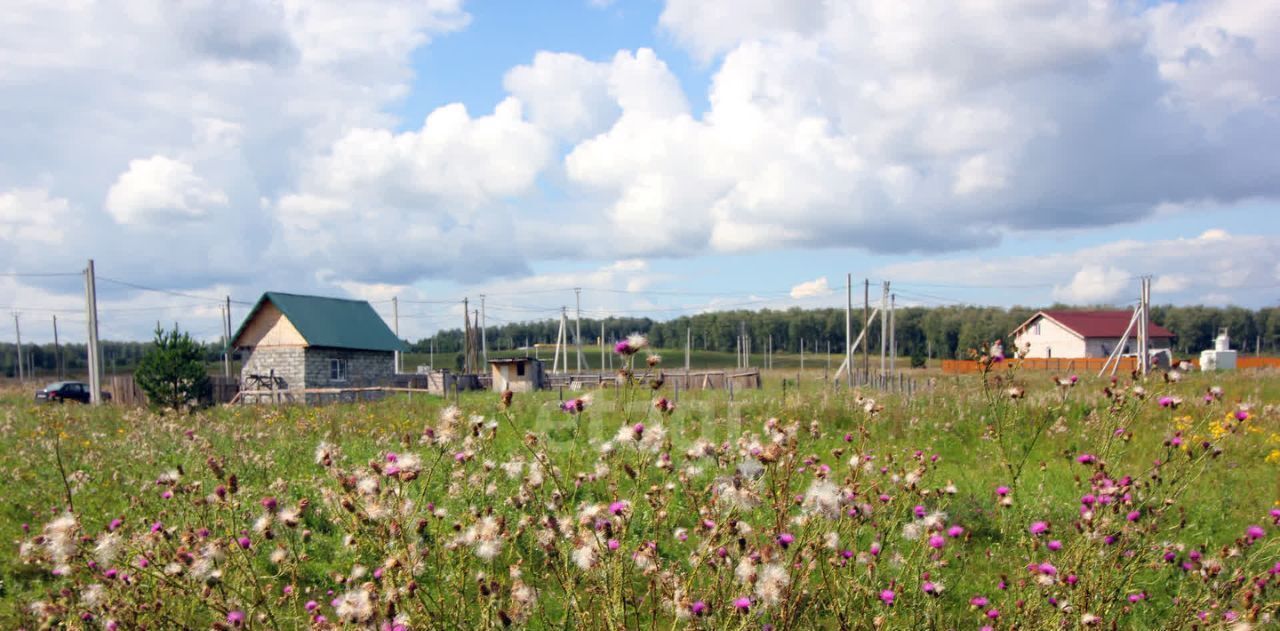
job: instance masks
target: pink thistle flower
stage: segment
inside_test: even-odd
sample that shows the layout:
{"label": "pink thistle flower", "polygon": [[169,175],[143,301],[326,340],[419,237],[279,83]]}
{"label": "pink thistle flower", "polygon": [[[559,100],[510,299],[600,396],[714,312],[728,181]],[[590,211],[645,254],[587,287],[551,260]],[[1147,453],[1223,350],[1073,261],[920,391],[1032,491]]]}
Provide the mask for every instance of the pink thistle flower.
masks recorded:
{"label": "pink thistle flower", "polygon": [[227,623],[228,623],[234,627],[239,627],[243,625],[246,617],[244,612],[239,610],[233,610],[227,613],[226,618]]}
{"label": "pink thistle flower", "polygon": [[1266,534],[1265,530],[1261,527],[1256,525],[1251,525],[1246,530],[1246,536],[1251,542],[1263,538]]}
{"label": "pink thistle flower", "polygon": [[703,601],[699,600],[690,605],[690,612],[695,616],[701,616],[705,614],[708,608],[707,604]]}
{"label": "pink thistle flower", "polygon": [[251,541],[249,537],[245,536],[242,536],[237,539],[237,544],[243,549],[248,549],[251,545]]}
{"label": "pink thistle flower", "polygon": [[1137,592],[1139,593],[1130,594],[1128,597],[1129,602],[1134,603],[1147,599],[1146,598],[1145,592]]}
{"label": "pink thistle flower", "polygon": [[935,534],[930,536],[928,540],[928,544],[931,548],[936,549],[940,549],[944,547],[946,541],[944,537],[937,534]]}
{"label": "pink thistle flower", "polygon": [[784,549],[794,542],[795,538],[791,533],[784,532],[777,536],[777,541]]}
{"label": "pink thistle flower", "polygon": [[621,355],[629,355],[634,353],[630,346],[626,340],[620,340],[615,344],[614,349],[614,353]]}
{"label": "pink thistle flower", "polygon": [[870,546],[870,553],[874,556],[878,556],[881,552],[882,548],[879,542],[873,542]]}
{"label": "pink thistle flower", "polygon": [[971,606],[977,608],[981,608],[985,607],[989,604],[989,600],[985,597],[980,595],[979,596],[975,596],[969,600]]}
{"label": "pink thistle flower", "polygon": [[986,612],[986,617],[993,620],[999,618],[1000,614],[999,609],[992,608]]}
{"label": "pink thistle flower", "polygon": [[305,610],[309,612],[313,612],[320,607],[319,603],[314,600],[309,600],[304,606]]}
{"label": "pink thistle flower", "polygon": [[108,531],[114,531],[120,528],[123,522],[120,518],[112,519],[108,526]]}
{"label": "pink thistle flower", "polygon": [[995,490],[996,495],[1002,497],[1007,496],[1010,492],[1009,487],[1005,486],[998,486]]}
{"label": "pink thistle flower", "polygon": [[1234,414],[1235,420],[1243,422],[1249,418],[1249,414],[1247,410],[1241,409],[1237,409]]}
{"label": "pink thistle flower", "polygon": [[618,550],[620,546],[620,542],[615,539],[609,539],[607,542],[607,546],[610,551],[614,551]]}
{"label": "pink thistle flower", "polygon": [[1029,532],[1034,535],[1040,535],[1046,533],[1051,529],[1048,523],[1044,521],[1035,521],[1029,527]]}
{"label": "pink thistle flower", "polygon": [[163,528],[162,522],[157,521],[151,525],[150,530],[152,533],[156,533],[160,532]]}
{"label": "pink thistle flower", "polygon": [[276,498],[268,496],[268,497],[263,498],[260,502],[261,505],[268,510],[275,510],[278,505]]}
{"label": "pink thistle flower", "polygon": [[750,609],[751,605],[751,601],[749,597],[739,597],[732,602],[736,610],[740,612],[745,612]]}
{"label": "pink thistle flower", "polygon": [[162,500],[163,499],[167,500],[173,498],[173,494],[170,490],[166,490],[161,493]]}
{"label": "pink thistle flower", "polygon": [[965,531],[963,527],[958,525],[954,525],[949,527],[947,531],[947,535],[952,538],[957,538],[963,535]]}
{"label": "pink thistle flower", "polygon": [[1073,586],[1078,583],[1078,576],[1073,574],[1069,574],[1065,579],[1067,584]]}
{"label": "pink thistle flower", "polygon": [[1126,517],[1127,521],[1131,522],[1135,522],[1139,520],[1141,516],[1141,512],[1138,510],[1134,510],[1127,513]]}
{"label": "pink thistle flower", "polygon": [[927,594],[933,595],[937,594],[937,589],[935,584],[929,581],[927,581],[922,584],[922,590]]}
{"label": "pink thistle flower", "polygon": [[1158,403],[1160,407],[1166,408],[1170,408],[1174,407],[1174,401],[1173,397],[1169,396],[1163,396],[1158,399]]}
{"label": "pink thistle flower", "polygon": [[1052,551],[1059,551],[1062,547],[1062,542],[1058,540],[1050,540],[1047,545],[1048,549]]}
{"label": "pink thistle flower", "polygon": [[913,507],[913,512],[916,518],[922,518],[926,516],[927,512],[926,508],[922,505],[917,505]]}
{"label": "pink thistle flower", "polygon": [[1096,462],[1097,458],[1093,454],[1084,453],[1077,457],[1077,462],[1084,464],[1090,464]]}
{"label": "pink thistle flower", "polygon": [[879,597],[884,604],[888,606],[892,606],[896,598],[896,594],[893,590],[889,589],[885,589],[880,592]]}

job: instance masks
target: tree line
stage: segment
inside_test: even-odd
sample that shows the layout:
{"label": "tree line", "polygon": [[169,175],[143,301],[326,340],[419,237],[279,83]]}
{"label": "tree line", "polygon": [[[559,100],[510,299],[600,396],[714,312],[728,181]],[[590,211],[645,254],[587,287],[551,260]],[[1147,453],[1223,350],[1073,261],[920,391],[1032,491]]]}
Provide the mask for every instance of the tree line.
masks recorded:
{"label": "tree line", "polygon": [[[832,352],[843,352],[845,336],[845,313],[843,309],[789,309],[785,310],[733,311],[712,312],[661,321],[645,318],[582,319],[582,345],[598,345],[602,326],[607,344],[633,333],[647,334],[652,345],[662,348],[684,348],[688,332],[694,349],[734,352],[741,334],[750,338],[752,353],[762,352],[770,341],[775,352],[799,352],[803,341],[806,352],[826,352],[829,343]],[[939,306],[898,308],[894,316],[898,355],[950,359],[965,357],[968,350],[1000,338],[1008,342],[1009,334],[1038,310],[1027,307]],[[1151,306],[1152,320],[1177,334],[1172,348],[1177,355],[1194,355],[1212,346],[1212,340],[1223,326],[1230,330],[1233,348],[1253,352],[1260,342],[1263,352],[1275,353],[1280,345],[1280,307],[1251,310],[1239,307]],[[490,349],[502,350],[555,342],[559,326],[558,318],[485,327],[485,337]],[[412,343],[412,352],[427,353],[433,342],[436,352],[459,352],[465,347],[462,329],[450,329]],[[878,349],[880,324],[878,318],[869,325],[868,347]],[[853,334],[856,338],[863,326],[861,310],[854,311]],[[568,339],[572,345],[575,326],[573,318],[568,321]],[[1061,304],[1048,309],[1071,309]]]}

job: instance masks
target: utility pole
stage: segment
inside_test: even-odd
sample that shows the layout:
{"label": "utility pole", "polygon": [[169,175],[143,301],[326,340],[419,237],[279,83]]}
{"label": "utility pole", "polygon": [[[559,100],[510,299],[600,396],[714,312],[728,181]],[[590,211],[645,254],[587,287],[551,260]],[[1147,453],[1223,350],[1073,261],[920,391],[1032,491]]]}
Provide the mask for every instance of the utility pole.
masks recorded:
{"label": "utility pole", "polygon": [[580,296],[581,288],[574,288],[576,309],[575,316],[575,327],[576,371],[580,373],[585,359],[581,345],[581,311]]}
{"label": "utility pole", "polygon": [[896,377],[897,371],[896,358],[897,360],[896,347],[896,326],[895,322],[896,306],[896,294],[890,294],[889,326],[890,366],[890,375]]}
{"label": "utility pole", "polygon": [[464,374],[469,374],[471,371],[470,361],[471,353],[471,332],[470,319],[469,298],[464,297],[463,303],[464,307]]}
{"label": "utility pole", "polygon": [[480,295],[481,302],[480,315],[479,314],[482,359],[486,366],[488,361],[487,350],[487,318],[485,310],[485,294]]}
{"label": "utility pole", "polygon": [[888,330],[887,330],[889,282],[885,280],[882,285],[882,299],[880,315],[880,328],[881,358],[880,372],[883,376],[886,372],[887,338]]}
{"label": "utility pole", "polygon": [[[870,317],[869,300],[869,279],[864,279],[864,300],[863,329],[861,350],[863,355],[863,369],[864,377],[869,375],[869,362],[868,345]],[[852,369],[852,363],[848,368]]]}
{"label": "utility pole", "polygon": [[852,274],[847,272],[846,283],[847,294],[846,315],[846,386],[852,388],[852,379],[851,375],[853,368],[853,349],[854,339],[852,335]]}
{"label": "utility pole", "polygon": [[22,352],[22,343],[20,331],[19,313],[14,311],[13,315],[17,340],[17,376],[20,383],[25,383],[25,364]]}
{"label": "utility pole", "polygon": [[[393,296],[392,300],[393,312],[393,330],[399,343],[400,339],[400,335],[398,323],[398,296]],[[395,375],[401,373],[401,353],[398,349],[393,352],[394,371]]]}
{"label": "utility pole", "polygon": [[90,389],[91,403],[97,405],[102,402],[101,391],[101,352],[99,347],[96,299],[96,273],[93,259],[89,259],[85,272],[86,276],[86,305],[88,325],[88,361],[90,372]]}
{"label": "utility pole", "polygon": [[55,363],[57,371],[57,378],[61,381],[64,377],[64,364],[62,352],[60,344],[57,323],[57,319],[56,314],[52,316],[53,332],[55,348]]}
{"label": "utility pole", "polygon": [[686,327],[685,368],[686,375],[689,373],[691,364],[691,345],[692,341],[691,332],[691,327]]}
{"label": "utility pole", "polygon": [[225,296],[224,319],[224,330],[225,334],[224,341],[224,376],[230,379],[230,365],[231,347],[232,341],[231,337],[232,333],[231,322],[231,300],[229,295]]}
{"label": "utility pole", "polygon": [[[472,365],[476,374],[480,374],[483,369],[487,369],[487,365],[482,367],[479,361],[478,346],[479,340],[475,340],[475,343],[472,344]],[[478,325],[480,320],[479,310],[477,309],[473,311],[473,322]],[[473,327],[472,336],[479,337],[476,327]]]}
{"label": "utility pole", "polygon": [[600,354],[601,374],[603,375],[605,371],[606,355],[605,328],[604,320],[602,319],[600,323],[600,336],[599,340],[600,348]]}

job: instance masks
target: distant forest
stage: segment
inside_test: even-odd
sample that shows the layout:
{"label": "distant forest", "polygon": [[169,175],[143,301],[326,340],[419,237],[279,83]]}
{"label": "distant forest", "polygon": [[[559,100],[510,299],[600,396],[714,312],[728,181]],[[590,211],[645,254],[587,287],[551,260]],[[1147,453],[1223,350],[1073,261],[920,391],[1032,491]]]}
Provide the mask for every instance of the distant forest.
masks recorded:
{"label": "distant forest", "polygon": [[[714,312],[662,321],[645,318],[582,319],[581,326],[583,345],[598,344],[602,321],[607,342],[635,332],[646,334],[654,346],[664,348],[684,348],[687,331],[691,331],[694,349],[734,352],[740,331],[751,338],[752,353],[763,352],[770,338],[775,352],[799,352],[802,339],[808,352],[825,352],[828,342],[833,352],[841,352],[845,336],[845,313],[843,309],[734,311]],[[899,356],[923,355],[945,359],[963,357],[969,349],[1007,335],[1037,311],[1033,308],[1013,307],[944,306],[898,308],[895,314],[895,326]],[[1229,327],[1233,348],[1255,351],[1255,344],[1260,342],[1264,352],[1275,353],[1280,345],[1280,308],[1268,308],[1255,311],[1236,307],[1152,306],[1152,321],[1175,332],[1174,351],[1187,356],[1209,348],[1220,327]],[[491,349],[512,349],[535,343],[555,343],[559,322],[553,319],[485,327],[486,340]],[[433,339],[436,352],[453,352],[463,350],[462,329],[440,331]],[[433,340],[426,338],[413,343],[413,352],[426,353]],[[862,309],[854,311],[853,331],[855,338],[862,329]],[[878,347],[879,321],[871,323],[869,343]],[[569,318],[569,339],[572,343],[574,320]],[[1052,309],[1071,309],[1057,304]]]}
{"label": "distant forest", "polygon": [[[731,311],[714,312],[662,321],[645,318],[582,319],[581,326],[583,346],[597,345],[603,321],[605,339],[610,342],[632,333],[645,333],[655,347],[678,349],[685,345],[686,330],[691,330],[694,349],[734,352],[740,331],[751,337],[753,353],[763,352],[770,339],[776,352],[799,352],[802,339],[807,352],[826,352],[828,342],[833,352],[841,352],[844,341],[845,315],[843,309],[792,310]],[[963,357],[968,349],[1007,335],[1037,310],[1018,306],[1010,309],[970,306],[898,308],[895,315],[899,355],[949,359]],[[1174,352],[1180,355],[1194,355],[1210,346],[1220,327],[1229,327],[1233,348],[1253,353],[1258,342],[1264,354],[1280,353],[1280,308],[1266,308],[1255,311],[1236,307],[1152,306],[1152,320],[1175,332]],[[491,350],[513,349],[536,343],[554,343],[558,328],[558,319],[486,327],[486,338]],[[104,373],[130,371],[152,342],[103,341]],[[53,344],[23,345],[41,376],[55,373],[57,357]],[[67,374],[82,374],[87,370],[85,345],[65,344],[62,353]],[[435,351],[443,353],[463,351],[463,333],[460,328],[438,332],[434,339]],[[0,342],[0,375],[16,376],[16,344]],[[206,359],[211,364],[221,361],[221,346],[212,344],[206,346]],[[411,352],[427,353],[431,346],[431,337],[411,343]],[[869,346],[878,349],[879,320],[871,324]],[[854,336],[862,330],[862,309],[854,310]],[[569,319],[571,343],[574,321]]]}

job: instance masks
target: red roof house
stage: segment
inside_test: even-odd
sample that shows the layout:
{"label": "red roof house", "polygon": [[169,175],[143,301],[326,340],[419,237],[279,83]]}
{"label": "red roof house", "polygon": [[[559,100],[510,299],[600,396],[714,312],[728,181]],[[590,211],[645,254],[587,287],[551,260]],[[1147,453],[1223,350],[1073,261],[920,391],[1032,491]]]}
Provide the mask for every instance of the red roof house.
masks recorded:
{"label": "red roof house", "polygon": [[[1027,357],[1054,358],[1108,357],[1120,343],[1133,316],[1133,311],[1117,310],[1054,310],[1038,312],[1013,331],[1011,335],[1018,350],[1027,349]],[[1151,350],[1168,349],[1174,334],[1168,329],[1149,321],[1148,332]],[[1136,351],[1137,328],[1136,323],[1124,344],[1126,348],[1123,352],[1127,353]]]}

